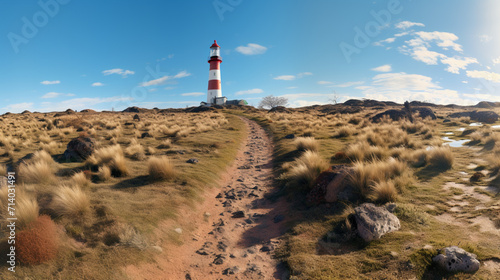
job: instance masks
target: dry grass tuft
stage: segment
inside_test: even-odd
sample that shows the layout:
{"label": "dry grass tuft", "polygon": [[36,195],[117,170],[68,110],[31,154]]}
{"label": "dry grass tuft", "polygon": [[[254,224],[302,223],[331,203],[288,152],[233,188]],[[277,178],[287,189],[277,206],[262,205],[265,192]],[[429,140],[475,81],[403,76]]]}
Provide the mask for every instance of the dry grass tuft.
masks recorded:
{"label": "dry grass tuft", "polygon": [[126,160],[123,154],[123,151],[120,145],[115,145],[103,148],[102,148],[94,152],[94,154],[87,159],[87,163],[94,165],[100,165],[98,166],[107,165],[111,169],[111,173],[114,177],[118,177],[125,176],[129,174],[128,166],[127,165]]}
{"label": "dry grass tuft", "polygon": [[38,204],[35,198],[28,197],[24,194],[20,196],[19,195],[16,201],[16,208],[17,226],[21,229],[26,228],[29,224],[38,218],[39,210]]}
{"label": "dry grass tuft", "polygon": [[51,206],[56,213],[61,216],[69,217],[77,221],[83,221],[91,211],[90,206],[90,201],[87,195],[82,191],[80,187],[74,187],[62,186],[54,193]]}
{"label": "dry grass tuft", "polygon": [[342,126],[337,129],[333,136],[333,138],[343,138],[348,137],[354,134],[355,133],[355,129],[351,126]]}
{"label": "dry grass tuft", "polygon": [[161,156],[163,157],[151,157],[148,161],[148,168],[149,174],[152,178],[157,179],[162,179],[167,180],[173,178],[176,174],[175,168],[171,162],[166,156]]}
{"label": "dry grass tuft", "polygon": [[107,181],[111,179],[111,169],[107,166],[101,166],[103,167],[99,167],[98,173],[99,179],[103,181]]}
{"label": "dry grass tuft", "polygon": [[4,164],[0,164],[0,176],[5,176],[7,173],[7,169],[5,165]]}
{"label": "dry grass tuft", "polygon": [[162,141],[160,145],[156,148],[163,149],[167,149],[171,147],[172,145],[172,143],[170,139],[165,139],[167,140]]}
{"label": "dry grass tuft", "polygon": [[71,178],[71,182],[73,186],[74,185],[81,187],[89,187],[91,184],[92,183],[84,172],[77,172],[79,173],[75,173]]}
{"label": "dry grass tuft", "polygon": [[287,172],[283,174],[282,178],[294,185],[310,187],[310,186],[321,172],[330,168],[329,163],[316,152],[311,151],[307,150],[302,156],[298,158],[292,163]]}
{"label": "dry grass tuft", "polygon": [[375,182],[372,187],[371,193],[369,196],[370,199],[376,202],[381,203],[393,202],[397,200],[398,192],[393,181],[390,180],[388,181]]}
{"label": "dry grass tuft", "polygon": [[297,150],[302,151],[310,151],[317,152],[319,149],[319,144],[317,140],[313,137],[297,137],[294,142],[294,144]]}
{"label": "dry grass tuft", "polygon": [[454,157],[450,147],[436,147],[428,151],[428,156],[427,154],[428,160],[427,159],[428,162],[430,167],[442,170],[446,170],[452,168],[454,160]]}
{"label": "dry grass tuft", "polygon": [[24,163],[19,166],[19,173],[20,177],[24,183],[39,184],[49,184],[55,182],[56,178],[54,174],[54,169],[51,165],[44,161],[38,161],[28,164]]}
{"label": "dry grass tuft", "polygon": [[56,226],[49,216],[42,215],[29,225],[28,228],[17,233],[16,238],[16,249],[19,261],[26,264],[39,264],[45,262],[54,258],[57,254],[59,244],[59,240]]}
{"label": "dry grass tuft", "polygon": [[136,139],[133,139],[131,142],[130,146],[129,146],[125,149],[125,153],[127,156],[128,157],[135,160],[143,160],[146,158],[144,149],[142,145],[138,143]]}

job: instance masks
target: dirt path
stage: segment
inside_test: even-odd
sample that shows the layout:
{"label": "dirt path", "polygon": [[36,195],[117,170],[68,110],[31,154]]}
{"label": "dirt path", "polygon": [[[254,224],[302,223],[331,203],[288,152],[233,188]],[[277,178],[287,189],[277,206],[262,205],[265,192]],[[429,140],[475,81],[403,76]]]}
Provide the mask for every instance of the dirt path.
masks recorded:
{"label": "dirt path", "polygon": [[202,204],[195,210],[185,209],[182,220],[175,224],[168,222],[159,226],[158,234],[165,236],[175,230],[179,233],[183,226],[196,225],[196,229],[191,233],[181,237],[183,244],[179,246],[158,244],[164,251],[156,257],[156,263],[126,267],[125,272],[133,279],[236,279],[282,279],[285,273],[271,256],[285,230],[287,202],[283,199],[273,203],[264,198],[264,194],[271,192],[273,179],[272,168],[272,159],[273,149],[271,141],[263,129],[256,122],[241,118],[246,123],[248,135],[234,163],[228,170],[221,180],[221,188],[208,191]]}

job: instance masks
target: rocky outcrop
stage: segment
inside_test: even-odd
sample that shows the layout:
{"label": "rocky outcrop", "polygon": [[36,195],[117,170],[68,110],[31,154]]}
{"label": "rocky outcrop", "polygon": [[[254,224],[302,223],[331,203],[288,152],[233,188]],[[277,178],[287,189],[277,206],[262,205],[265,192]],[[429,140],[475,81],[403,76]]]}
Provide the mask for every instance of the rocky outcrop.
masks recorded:
{"label": "rocky outcrop", "polygon": [[64,157],[68,162],[73,160],[78,161],[82,161],[86,159],[91,156],[95,149],[95,142],[93,138],[87,137],[79,137],[72,140],[68,143],[66,151],[64,153]]}
{"label": "rocky outcrop", "polygon": [[499,119],[499,115],[493,111],[474,111],[470,112],[459,112],[451,114],[448,116],[451,118],[470,117],[471,120],[478,122],[486,123],[490,124],[494,123]]}
{"label": "rocky outcrop", "polygon": [[283,106],[277,106],[272,108],[268,111],[271,113],[271,112],[288,113],[293,113],[290,110]]}
{"label": "rocky outcrop", "polygon": [[325,202],[331,203],[340,200],[348,200],[351,198],[347,191],[345,190],[349,188],[348,180],[348,176],[351,172],[353,168],[343,165],[337,165],[339,166],[334,166],[320,174],[315,181],[312,189],[307,196],[306,200],[309,204],[316,205]]}
{"label": "rocky outcrop", "polygon": [[[397,121],[404,118],[408,118],[409,120],[410,116],[406,110],[404,110],[391,109],[384,112],[378,114],[371,118],[373,122],[378,122],[380,121],[382,117],[387,116],[391,119],[395,121]],[[422,118],[426,118],[428,117],[432,119],[436,119],[437,118],[433,111],[429,108],[423,107],[416,107],[411,109],[412,114],[417,114]]]}
{"label": "rocky outcrop", "polygon": [[480,263],[477,259],[476,255],[468,252],[456,246],[448,247],[441,250],[441,254],[435,256],[432,260],[436,263],[442,268],[448,272],[454,273],[459,272],[474,272],[478,270],[480,266]]}
{"label": "rocky outcrop", "polygon": [[395,215],[391,213],[384,207],[378,207],[373,204],[369,203],[365,203],[355,208],[355,217],[358,233],[360,237],[367,242],[374,240],[379,239],[385,234],[395,231],[399,230],[401,226],[399,220]]}

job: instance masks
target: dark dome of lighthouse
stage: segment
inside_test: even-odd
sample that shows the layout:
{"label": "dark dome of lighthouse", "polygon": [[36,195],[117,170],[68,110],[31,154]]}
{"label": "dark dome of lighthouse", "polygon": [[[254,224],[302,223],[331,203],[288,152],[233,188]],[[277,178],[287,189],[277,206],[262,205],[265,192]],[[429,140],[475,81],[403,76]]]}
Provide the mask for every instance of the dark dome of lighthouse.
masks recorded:
{"label": "dark dome of lighthouse", "polygon": [[216,40],[214,40],[214,43],[211,47],[211,48],[216,47],[220,48],[221,47],[217,44]]}

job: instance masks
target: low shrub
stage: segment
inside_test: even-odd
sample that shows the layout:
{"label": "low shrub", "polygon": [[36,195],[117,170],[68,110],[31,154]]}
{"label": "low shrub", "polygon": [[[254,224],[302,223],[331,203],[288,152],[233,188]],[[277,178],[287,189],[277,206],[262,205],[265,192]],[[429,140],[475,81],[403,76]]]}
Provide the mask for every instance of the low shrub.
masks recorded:
{"label": "low shrub", "polygon": [[157,179],[170,179],[174,177],[176,173],[174,166],[171,162],[166,156],[161,156],[163,157],[151,157],[148,161],[148,168],[149,174],[152,178]]}
{"label": "low shrub", "polygon": [[59,240],[55,223],[51,220],[49,216],[41,215],[34,221],[28,225],[26,229],[18,232],[16,236],[16,251],[18,258],[21,263],[36,265],[52,259],[57,255],[59,243]]}

